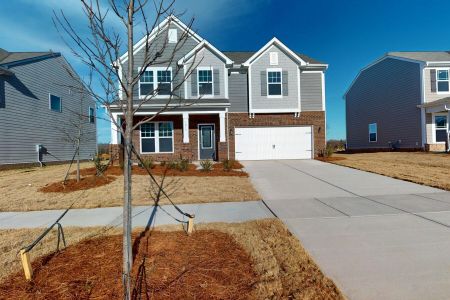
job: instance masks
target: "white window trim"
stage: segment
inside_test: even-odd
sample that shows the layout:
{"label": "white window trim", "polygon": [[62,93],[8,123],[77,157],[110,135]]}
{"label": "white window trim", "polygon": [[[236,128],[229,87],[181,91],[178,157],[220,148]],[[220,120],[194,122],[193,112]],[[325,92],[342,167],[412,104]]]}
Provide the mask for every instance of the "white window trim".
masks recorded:
{"label": "white window trim", "polygon": [[[368,139],[369,143],[376,143],[378,139],[378,127],[377,123],[370,123],[368,126]],[[371,131],[370,130],[371,125],[375,125],[376,129],[375,136],[375,141],[371,141],[370,138]]]}
{"label": "white window trim", "polygon": [[[432,138],[433,144],[446,144],[446,142],[437,142],[436,139],[436,130],[447,130],[447,134],[448,133],[450,124],[449,126],[448,114],[443,112],[444,113],[432,113]],[[445,129],[438,129],[436,128],[435,119],[436,116],[446,116],[447,118],[447,128]],[[450,73],[449,74],[450,76]]]}
{"label": "white window trim", "polygon": [[[198,67],[196,68],[197,84],[197,97],[205,99],[214,98],[214,68],[212,67]],[[203,70],[211,71],[212,87],[212,94],[204,95],[200,95],[199,88],[200,83],[199,78],[199,71],[202,71],[200,70],[205,71]]]}
{"label": "white window trim", "polygon": [[[62,97],[58,95],[50,93],[49,94],[48,98],[49,104],[49,109],[54,112],[58,112],[61,113],[62,111]],[[60,110],[58,111],[52,109],[51,106],[51,96],[54,96],[59,98],[60,102]]]}
{"label": "white window trim", "polygon": [[[450,68],[438,68],[434,69],[436,70],[436,93],[439,94],[450,94]],[[439,91],[438,89],[438,85],[439,81],[443,81],[441,82],[447,81],[449,84],[449,91]],[[441,71],[439,70],[444,70],[448,71],[448,79],[446,80],[439,80],[438,77],[438,71]]]}
{"label": "white window trim", "polygon": [[[148,122],[148,124],[152,123],[155,124],[155,137],[142,137],[141,131],[141,127],[139,127],[140,147],[140,153],[143,154],[167,154],[174,153],[174,147],[175,149],[174,140],[174,128],[173,121],[157,121],[153,122]],[[159,139],[162,138],[169,138],[167,137],[160,137],[159,134],[159,123],[172,123],[172,151],[170,152],[160,152],[159,149]],[[142,148],[142,139],[155,139],[155,152],[144,152]]]}
{"label": "white window trim", "polygon": [[[154,90],[155,92],[158,88],[158,84],[157,71],[170,71],[171,73],[171,91],[173,91],[173,76],[172,67],[148,67],[147,66],[146,71],[153,71],[153,80]],[[151,95],[153,96],[145,95],[141,95],[141,83],[139,79],[139,99],[145,99],[148,97],[152,99],[168,99],[172,96],[168,95]],[[140,71],[140,67],[138,70]]]}
{"label": "white window trim", "polygon": [[[267,68],[266,71],[266,84],[267,94],[267,98],[283,98],[283,75],[282,68]],[[270,72],[280,72],[280,84],[281,86],[280,93],[281,91],[280,95],[269,95],[269,82],[268,73]]]}
{"label": "white window trim", "polygon": [[[91,124],[95,124],[95,108],[94,108],[90,106],[88,108],[88,113],[89,123]],[[91,122],[91,109],[93,110],[93,114],[92,115],[94,118],[94,122]]]}

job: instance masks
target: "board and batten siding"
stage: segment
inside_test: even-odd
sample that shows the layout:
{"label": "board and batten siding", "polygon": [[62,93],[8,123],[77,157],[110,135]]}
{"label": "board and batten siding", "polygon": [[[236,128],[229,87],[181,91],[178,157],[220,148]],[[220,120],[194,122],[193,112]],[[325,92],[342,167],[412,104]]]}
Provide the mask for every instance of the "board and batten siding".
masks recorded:
{"label": "board and batten siding", "polygon": [[[272,45],[268,50],[263,53],[260,57],[251,64],[251,80],[250,84],[251,90],[251,104],[250,111],[253,109],[259,109],[263,110],[278,109],[292,110],[294,112],[299,110],[298,95],[298,65],[276,45]],[[261,80],[261,73],[267,74],[266,73],[267,68],[281,68],[283,72],[288,72],[288,96],[284,95],[280,98],[270,98],[266,95],[262,95],[262,90],[261,83],[266,81],[265,79]],[[270,65],[270,52],[278,52],[278,65]]]}
{"label": "board and batten siding", "polygon": [[323,111],[322,94],[322,73],[314,72],[315,73],[303,72],[300,75],[300,83],[301,89],[300,87],[301,97],[301,111]]}
{"label": "board and batten siding", "polygon": [[[421,129],[421,111],[417,106],[421,101],[420,75],[421,69],[420,64],[395,59],[387,58],[362,71],[346,95],[346,110],[347,144],[349,149],[384,148],[389,147],[389,143],[397,143],[396,147],[409,148],[418,148],[422,146]],[[369,142],[369,134],[368,127],[370,123],[377,123],[378,129],[377,142]]]}
{"label": "board and batten siding", "polygon": [[232,71],[228,78],[229,92],[229,99],[230,105],[229,112],[243,112],[248,113],[248,89],[247,91],[248,85],[247,74],[245,71],[241,71],[237,73]]}
{"label": "board and batten siding", "polygon": [[424,71],[424,91],[425,93],[424,98],[425,96],[424,102],[432,102],[445,98],[450,97],[450,93],[437,93],[436,90],[436,86],[434,86],[434,89],[432,89],[432,81],[433,81],[434,85],[436,84],[436,80],[431,79],[431,74],[432,70],[436,70],[437,69],[429,68],[425,68]]}
{"label": "board and batten siding", "polygon": [[[178,44],[165,42],[168,36],[168,29],[162,30],[150,43],[150,47],[147,55],[153,59],[158,51],[161,56],[153,62],[150,67],[172,67],[173,85],[177,85],[177,81],[181,81],[184,76],[184,70],[177,65],[178,60],[185,56],[188,53],[198,44],[196,40],[190,36],[184,36],[182,42],[183,30],[173,23],[169,25],[169,29],[177,29],[177,36]],[[135,62],[134,64],[135,68],[134,73],[137,74],[139,68],[143,65],[145,57],[145,47],[135,53],[134,58]],[[133,100],[139,100],[139,82],[134,86],[133,93]],[[177,91],[177,94],[184,96],[184,84],[182,84]],[[123,70],[123,74],[127,74],[127,62],[122,63]]]}
{"label": "board and batten siding", "polygon": [[[73,145],[65,140],[68,131],[73,137],[77,130],[71,123],[77,121],[81,103],[83,115],[87,115],[90,107],[95,108],[95,102],[91,99],[86,97],[81,102],[81,95],[71,90],[68,86],[78,86],[77,82],[68,75],[66,70],[67,64],[62,56],[38,60],[31,63],[24,63],[16,65],[10,68],[14,76],[4,77],[5,106],[0,109],[0,164],[36,163],[37,159],[36,144],[42,144],[53,156],[43,155],[43,162],[71,160],[75,149]],[[86,120],[83,124],[85,139],[81,146],[80,157],[84,159],[91,159],[96,152],[96,124],[90,124]],[[49,109],[49,93],[61,97],[62,102],[62,112],[56,112]]]}
{"label": "board and batten siding", "polygon": [[[227,72],[225,72],[225,62],[220,59],[217,55],[211,52],[208,48],[205,47],[201,50],[186,63],[186,71],[191,71],[190,77],[188,76],[185,84],[187,91],[187,99],[195,99],[199,97],[196,89],[192,94],[192,87],[198,88],[197,83],[197,77],[193,80],[195,80],[194,84],[192,84],[192,77],[197,75],[197,71],[193,67],[202,68],[210,68],[215,71],[213,74],[213,80],[214,98],[223,99],[225,98],[225,76],[228,76]],[[219,89],[217,92],[217,83],[219,85]],[[206,98],[211,98],[211,96],[203,96]],[[218,74],[218,80],[216,79]]]}

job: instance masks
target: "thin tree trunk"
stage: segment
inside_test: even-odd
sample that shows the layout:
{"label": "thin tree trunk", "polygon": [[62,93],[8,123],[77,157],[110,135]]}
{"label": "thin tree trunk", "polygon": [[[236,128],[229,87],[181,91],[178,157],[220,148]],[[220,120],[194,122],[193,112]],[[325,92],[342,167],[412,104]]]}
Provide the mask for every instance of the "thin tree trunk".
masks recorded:
{"label": "thin tree trunk", "polygon": [[76,179],[77,177],[77,182],[80,182],[80,141],[78,138],[77,143],[77,172]]}
{"label": "thin tree trunk", "polygon": [[132,224],[131,215],[132,193],[131,195],[132,187],[131,165],[132,141],[133,113],[133,87],[132,83],[133,79],[134,57],[133,48],[133,28],[134,6],[134,0],[130,0],[128,8],[128,33],[128,54],[127,87],[127,98],[125,118],[126,124],[124,142],[125,146],[124,153],[124,192],[123,215],[123,277],[124,299],[129,300],[131,299],[131,278],[130,278],[132,262],[132,251],[131,236]]}

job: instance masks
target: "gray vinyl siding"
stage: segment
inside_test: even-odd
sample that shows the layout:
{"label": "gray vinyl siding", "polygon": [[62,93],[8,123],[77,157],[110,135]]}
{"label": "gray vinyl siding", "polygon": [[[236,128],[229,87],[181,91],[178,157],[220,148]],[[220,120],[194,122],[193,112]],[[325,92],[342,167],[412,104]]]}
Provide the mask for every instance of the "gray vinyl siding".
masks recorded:
{"label": "gray vinyl siding", "polygon": [[[421,147],[421,112],[417,107],[420,103],[421,99],[420,76],[420,64],[388,58],[362,71],[346,95],[346,110],[347,142],[349,149],[374,148],[384,148],[389,147],[389,142],[402,141],[396,146],[404,148],[414,148]],[[368,128],[369,123],[377,123],[378,131],[377,142],[369,143]]]}
{"label": "gray vinyl siding", "polygon": [[247,72],[241,72],[237,74],[231,73],[228,78],[229,83],[229,99],[230,105],[229,112],[248,112],[248,89]]}
{"label": "gray vinyl siding", "polygon": [[[181,39],[183,32],[181,28],[174,24],[170,24],[169,29],[177,29],[177,38],[179,42],[178,44],[174,43],[165,43],[168,33],[168,30],[161,31],[155,39],[151,41],[148,56],[153,58],[158,51],[162,55],[152,63],[149,67],[165,67],[169,66],[172,67],[172,74],[175,86],[177,79],[181,81],[184,76],[183,68],[179,69],[177,62],[195,47],[199,43],[190,36],[186,37],[181,42]],[[135,63],[135,68],[134,72],[137,73],[139,68],[143,65],[145,57],[145,49],[142,49],[134,55]],[[139,83],[135,85],[133,92],[134,94],[133,100],[139,100]],[[184,96],[184,85],[182,84],[177,92],[180,96]],[[123,65],[123,71],[125,75],[127,71],[127,61]]]}
{"label": "gray vinyl siding", "polygon": [[[197,89],[197,85],[191,83],[192,76],[197,76],[197,73],[194,67],[200,68],[203,67],[207,67],[212,69],[217,70],[214,75],[219,75],[219,79],[217,82],[217,78],[213,78],[214,84],[214,98],[225,98],[225,76],[227,76],[227,72],[225,72],[225,63],[218,56],[213,53],[207,48],[203,48],[198,54],[191,59],[186,66],[186,72],[192,71],[191,75],[187,78],[186,82],[187,92],[187,99],[198,98],[197,91],[192,94],[192,88],[194,85]],[[219,84],[219,89],[217,94],[217,84]],[[210,96],[204,96],[207,97],[212,97]]]}
{"label": "gray vinyl siding", "polygon": [[[70,124],[78,119],[78,112],[80,112],[81,95],[70,90],[67,86],[73,86],[78,83],[68,75],[65,68],[66,62],[63,57],[54,57],[15,66],[10,69],[15,75],[11,77],[5,77],[5,107],[0,109],[0,164],[32,163],[37,161],[36,144],[42,144],[53,156],[47,155],[43,157],[44,162],[63,160],[70,160],[74,152],[74,146],[65,140],[66,132],[73,136],[76,129]],[[85,140],[82,144],[80,154],[82,159],[89,159],[96,153],[96,125],[84,121]],[[62,100],[62,112],[54,112],[49,109],[49,93],[60,96]],[[95,103],[92,99],[84,97],[82,111],[86,116],[90,106],[95,108]]]}
{"label": "gray vinyl siding", "polygon": [[323,111],[322,98],[322,77],[321,73],[306,73],[302,72],[300,76],[300,80],[301,90],[300,88],[301,96],[301,111]]}
{"label": "gray vinyl siding", "polygon": [[[252,107],[249,109],[292,109],[292,111],[298,110],[298,64],[294,61],[280,49],[276,46],[273,45],[251,65],[251,103]],[[261,72],[265,73],[268,68],[280,68],[284,71],[288,71],[288,90],[289,95],[281,98],[270,98],[261,95],[263,87],[261,85]],[[270,65],[270,52],[278,52],[278,65]]]}
{"label": "gray vinyl siding", "polygon": [[450,96],[450,93],[437,93],[436,91],[432,91],[431,84],[431,78],[430,73],[431,75],[431,70],[436,70],[434,69],[430,69],[426,68],[425,70],[424,68],[424,85],[425,97],[424,102],[431,102],[445,98]]}

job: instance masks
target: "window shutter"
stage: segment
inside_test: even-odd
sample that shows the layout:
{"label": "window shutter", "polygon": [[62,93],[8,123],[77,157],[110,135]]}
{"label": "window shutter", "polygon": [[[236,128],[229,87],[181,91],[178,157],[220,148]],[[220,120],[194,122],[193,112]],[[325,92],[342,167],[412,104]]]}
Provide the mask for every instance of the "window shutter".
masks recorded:
{"label": "window shutter", "polygon": [[6,107],[5,87],[5,80],[4,80],[0,78],[0,108],[4,108]]}
{"label": "window shutter", "polygon": [[198,96],[197,95],[197,80],[198,72],[196,68],[191,74],[190,76],[191,78],[191,95],[194,97]]}
{"label": "window shutter", "polygon": [[288,96],[288,71],[282,71],[282,84],[283,96]]}
{"label": "window shutter", "polygon": [[213,77],[214,91],[214,95],[220,95],[220,74],[219,69],[213,69]]}
{"label": "window shutter", "polygon": [[260,73],[261,81],[261,96],[267,96],[267,76],[265,71],[261,71]]}
{"label": "window shutter", "polygon": [[430,72],[430,80],[431,88],[431,92],[435,93],[436,91],[436,71],[435,69],[431,69]]}
{"label": "window shutter", "polygon": [[172,81],[173,91],[174,96],[179,97],[181,96],[181,86],[179,86],[180,84],[180,76],[182,76],[182,70],[178,70],[174,72],[176,73],[174,74],[172,74]]}

